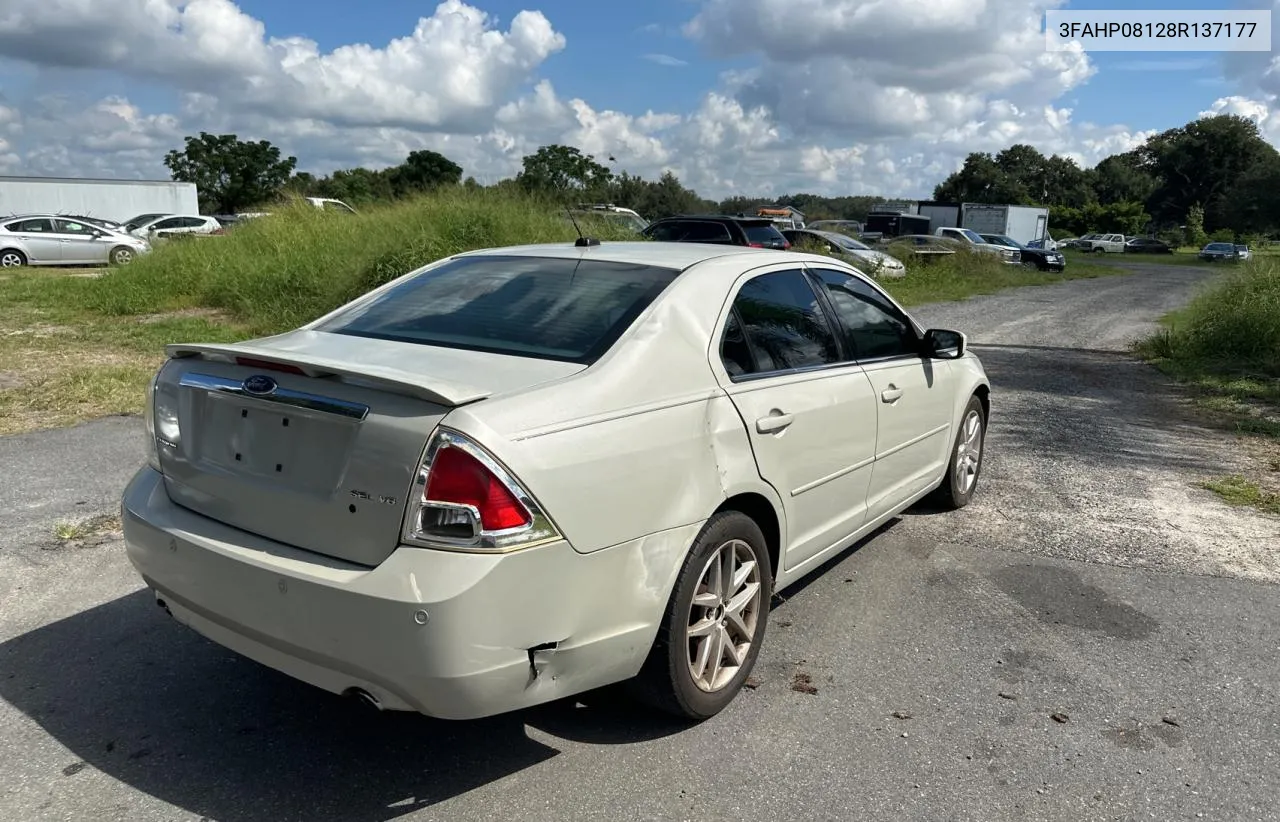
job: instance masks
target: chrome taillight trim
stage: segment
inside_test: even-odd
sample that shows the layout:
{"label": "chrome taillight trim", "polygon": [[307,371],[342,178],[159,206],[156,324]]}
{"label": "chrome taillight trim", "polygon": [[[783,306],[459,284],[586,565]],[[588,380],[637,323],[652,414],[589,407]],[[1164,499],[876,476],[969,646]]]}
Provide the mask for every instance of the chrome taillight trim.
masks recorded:
{"label": "chrome taillight trim", "polygon": [[[419,465],[406,510],[402,534],[402,542],[419,547],[475,553],[507,553],[563,539],[562,533],[536,500],[512,474],[490,454],[470,438],[456,431],[439,428],[429,441]],[[529,524],[517,528],[486,531],[481,528],[479,511],[472,506],[426,500],[425,495],[430,468],[440,450],[446,448],[459,448],[482,464],[516,499],[524,508],[530,519]],[[468,538],[451,539],[424,533],[420,527],[423,510],[430,508],[464,511],[469,515],[473,534]]]}

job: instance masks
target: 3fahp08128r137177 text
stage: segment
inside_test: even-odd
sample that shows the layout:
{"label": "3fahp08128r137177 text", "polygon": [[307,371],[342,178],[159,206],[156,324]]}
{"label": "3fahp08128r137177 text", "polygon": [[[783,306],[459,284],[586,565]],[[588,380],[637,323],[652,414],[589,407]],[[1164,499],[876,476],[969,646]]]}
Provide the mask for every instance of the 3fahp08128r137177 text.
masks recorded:
{"label": "3fahp08128r137177 text", "polygon": [[1213,39],[1234,37],[1248,40],[1256,34],[1257,26],[1256,22],[1210,22],[1194,23],[1182,22],[1126,23],[1114,22],[1091,24],[1093,23],[1065,22],[1058,26],[1060,36],[1064,38],[1106,38],[1115,37],[1133,39],[1146,37],[1171,39],[1180,38],[1200,38]]}

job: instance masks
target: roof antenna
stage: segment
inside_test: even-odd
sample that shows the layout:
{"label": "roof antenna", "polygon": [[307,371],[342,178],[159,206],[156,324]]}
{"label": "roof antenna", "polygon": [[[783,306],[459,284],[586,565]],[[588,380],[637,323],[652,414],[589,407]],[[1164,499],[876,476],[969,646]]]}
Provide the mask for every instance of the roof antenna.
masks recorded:
{"label": "roof antenna", "polygon": [[575,247],[588,247],[600,245],[600,240],[584,236],[571,210],[565,205],[566,213],[578,234],[578,239],[574,242]]}

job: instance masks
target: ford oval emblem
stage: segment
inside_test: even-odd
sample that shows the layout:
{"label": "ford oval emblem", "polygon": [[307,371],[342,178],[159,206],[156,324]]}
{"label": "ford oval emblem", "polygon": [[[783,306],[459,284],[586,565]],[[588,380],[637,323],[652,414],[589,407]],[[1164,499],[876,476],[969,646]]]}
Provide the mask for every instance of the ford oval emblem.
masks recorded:
{"label": "ford oval emblem", "polygon": [[276,381],[270,377],[263,375],[255,375],[245,379],[242,385],[243,390],[249,394],[259,396],[268,395],[275,391],[277,387]]}

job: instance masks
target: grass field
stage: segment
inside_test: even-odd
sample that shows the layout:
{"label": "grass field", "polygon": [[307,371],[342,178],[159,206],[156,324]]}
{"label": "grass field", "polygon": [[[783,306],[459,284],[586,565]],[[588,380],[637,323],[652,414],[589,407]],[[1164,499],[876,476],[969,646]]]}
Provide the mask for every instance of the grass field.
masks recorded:
{"label": "grass field", "polygon": [[1260,469],[1253,476],[1230,476],[1205,485],[1234,504],[1251,504],[1280,514],[1280,257],[1265,255],[1235,267],[1226,278],[1183,310],[1164,318],[1164,329],[1138,345],[1137,350],[1164,371],[1191,388],[1198,404],[1220,423],[1231,428],[1251,442]]}
{"label": "grass field", "polygon": [[[441,257],[476,248],[573,240],[577,233],[554,206],[497,192],[460,190],[350,215],[332,214],[305,205],[236,226],[224,236],[171,242],[128,266],[95,278],[60,269],[25,269],[0,272],[0,435],[64,425],[99,416],[139,412],[146,379],[162,361],[164,343],[183,341],[230,341],[292,329],[399,275]],[[1074,260],[1065,275],[1053,275],[1000,264],[982,256],[966,254],[944,262],[925,264],[907,258],[908,277],[884,283],[906,305],[963,298],[1009,287],[1120,273],[1120,269]],[[603,240],[624,238],[603,224],[583,228]]]}

